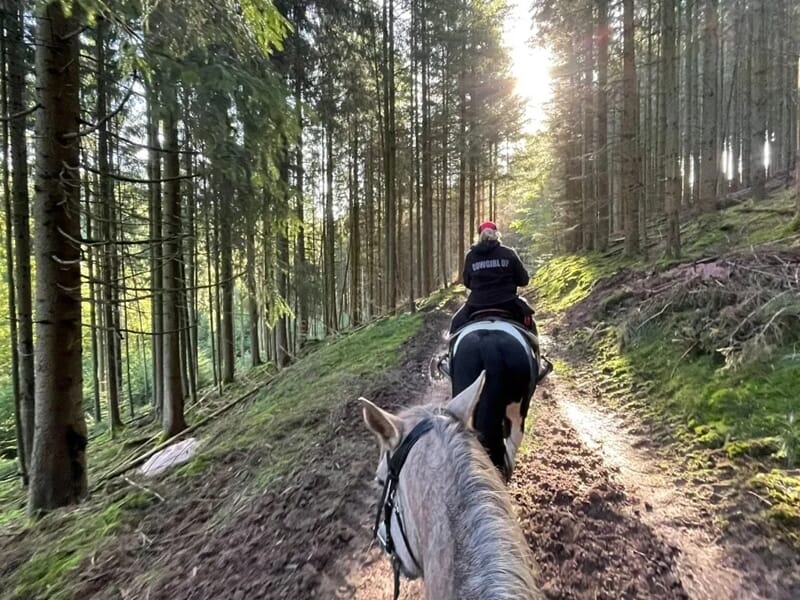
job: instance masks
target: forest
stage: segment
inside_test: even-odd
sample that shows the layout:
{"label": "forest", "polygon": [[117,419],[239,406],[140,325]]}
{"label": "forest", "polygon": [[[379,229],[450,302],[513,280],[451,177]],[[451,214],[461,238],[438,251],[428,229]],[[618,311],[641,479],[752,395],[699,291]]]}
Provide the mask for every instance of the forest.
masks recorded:
{"label": "forest", "polygon": [[[119,2],[2,0],[0,117],[3,135],[0,304],[0,482],[15,511],[33,518],[86,501],[102,473],[91,464],[97,455],[105,470],[135,442],[142,451],[177,439],[257,378],[292,373],[337,341],[387,319],[411,319],[441,293],[457,293],[462,261],[482,221],[495,221],[535,275],[532,289],[545,309],[557,307],[552,289],[586,291],[581,275],[552,275],[560,257],[587,256],[603,261],[604,275],[632,268],[655,269],[707,258],[698,252],[710,230],[727,219],[728,210],[747,201],[747,215],[771,215],[769,238],[795,254],[800,230],[800,4],[792,0],[280,0]],[[790,257],[768,283],[787,301],[753,327],[782,348],[798,341],[799,290],[788,278]],[[725,356],[752,351],[737,328]],[[513,21],[524,33],[523,48],[510,46],[507,31]],[[547,103],[532,107],[524,89],[546,89]],[[663,315],[657,306],[636,323],[636,332]],[[543,66],[523,62],[533,48],[547,61]],[[717,257],[740,242],[728,232]]]}

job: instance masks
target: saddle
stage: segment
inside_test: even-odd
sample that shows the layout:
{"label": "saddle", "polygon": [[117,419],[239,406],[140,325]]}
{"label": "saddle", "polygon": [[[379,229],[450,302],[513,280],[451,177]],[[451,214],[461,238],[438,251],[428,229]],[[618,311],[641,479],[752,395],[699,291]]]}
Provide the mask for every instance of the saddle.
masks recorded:
{"label": "saddle", "polygon": [[534,355],[535,359],[539,365],[537,383],[543,380],[553,369],[553,363],[542,355],[538,336],[514,318],[510,312],[502,309],[490,308],[473,312],[466,324],[451,334],[448,340],[448,353],[438,361],[438,369],[449,377],[449,369],[455,343],[465,328],[478,321],[502,321],[510,324],[523,335],[524,339],[529,343]]}
{"label": "saddle", "polygon": [[503,309],[491,308],[485,309],[477,310],[471,314],[469,320],[460,328],[453,333],[449,339],[449,347],[451,351],[454,343],[461,333],[464,328],[473,323],[479,321],[493,321],[500,320],[512,324],[526,339],[530,344],[537,358],[540,359],[541,352],[538,337],[533,331],[517,320],[511,312]]}

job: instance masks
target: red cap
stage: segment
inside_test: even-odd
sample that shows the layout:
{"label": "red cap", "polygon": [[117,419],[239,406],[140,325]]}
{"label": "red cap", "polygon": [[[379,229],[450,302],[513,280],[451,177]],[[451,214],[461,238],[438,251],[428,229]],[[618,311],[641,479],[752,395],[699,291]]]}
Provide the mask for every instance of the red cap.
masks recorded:
{"label": "red cap", "polygon": [[496,224],[490,221],[489,221],[482,223],[479,227],[478,231],[480,234],[483,230],[488,229],[497,230],[497,228]]}

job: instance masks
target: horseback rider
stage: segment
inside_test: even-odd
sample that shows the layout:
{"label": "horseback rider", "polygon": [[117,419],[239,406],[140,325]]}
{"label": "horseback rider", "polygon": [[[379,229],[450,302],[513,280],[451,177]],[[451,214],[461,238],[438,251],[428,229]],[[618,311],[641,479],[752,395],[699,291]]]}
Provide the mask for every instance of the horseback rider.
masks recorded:
{"label": "horseback rider", "polygon": [[471,247],[465,258],[463,273],[463,283],[471,292],[465,304],[452,318],[450,332],[452,334],[468,323],[474,313],[489,309],[507,312],[516,321],[535,332],[535,326],[532,319],[533,311],[525,300],[517,295],[517,288],[528,285],[530,277],[515,250],[503,245],[495,223],[488,221],[481,224],[479,228],[479,242]]}

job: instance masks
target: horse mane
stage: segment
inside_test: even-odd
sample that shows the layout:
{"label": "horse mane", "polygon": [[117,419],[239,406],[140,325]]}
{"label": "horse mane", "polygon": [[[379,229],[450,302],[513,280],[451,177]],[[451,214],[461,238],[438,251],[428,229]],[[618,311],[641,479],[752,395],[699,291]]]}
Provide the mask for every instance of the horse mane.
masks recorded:
{"label": "horse mane", "polygon": [[446,502],[448,523],[454,539],[454,577],[458,598],[479,598],[489,600],[517,600],[538,598],[530,550],[519,526],[505,486],[496,467],[492,463],[474,433],[468,430],[459,420],[445,417],[441,406],[429,405],[409,408],[402,416],[413,421],[430,418],[434,425],[429,435],[433,435],[446,453],[443,463],[451,467],[438,472],[450,496]]}

